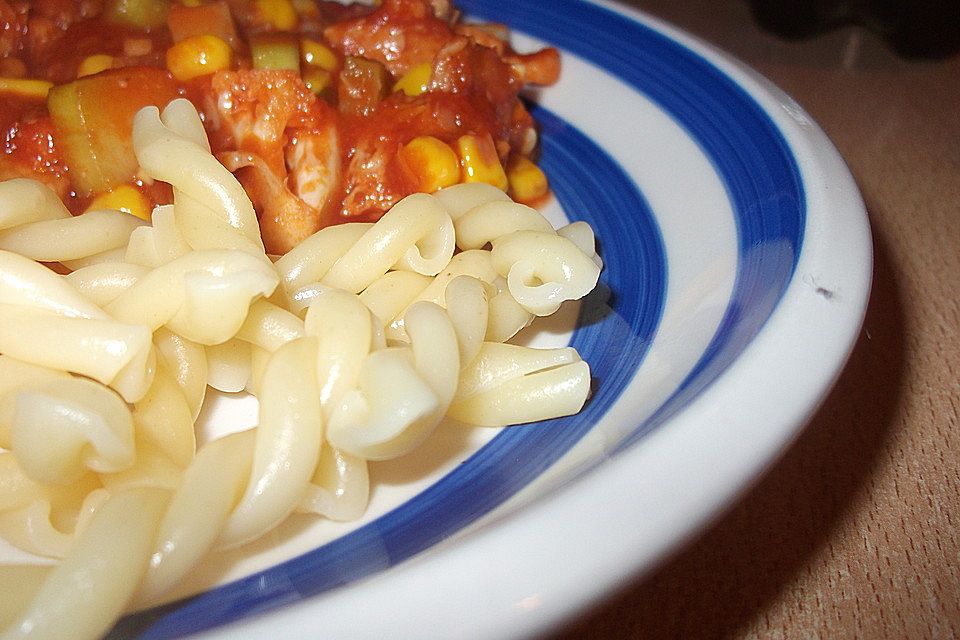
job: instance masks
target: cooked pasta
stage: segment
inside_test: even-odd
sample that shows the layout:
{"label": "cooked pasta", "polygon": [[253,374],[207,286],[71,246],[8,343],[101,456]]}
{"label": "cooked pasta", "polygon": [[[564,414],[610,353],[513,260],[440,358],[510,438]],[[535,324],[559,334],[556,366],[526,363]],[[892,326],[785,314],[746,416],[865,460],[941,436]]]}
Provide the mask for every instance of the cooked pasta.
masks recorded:
{"label": "cooked pasta", "polygon": [[[555,231],[537,211],[512,202],[496,188],[471,183],[404,198],[375,223],[354,223],[321,229],[274,263],[265,253],[252,207],[237,179],[212,157],[196,111],[187,101],[174,100],[163,111],[147,106],[134,118],[134,149],[144,175],[171,184],[175,203],[155,208],[150,225],[118,212],[95,211],[72,219],[54,194],[38,183],[13,179],[0,187],[0,537],[29,553],[59,560],[58,566],[29,575],[36,596],[7,603],[0,613],[9,623],[3,638],[98,637],[129,607],[157,602],[212,550],[235,547],[260,538],[296,511],[346,521],[363,515],[371,486],[367,464],[408,454],[448,419],[492,427],[540,420],[578,412],[590,392],[589,368],[572,348],[536,349],[503,343],[537,316],[552,314],[564,301],[582,298],[595,286],[601,270],[589,228],[579,223]],[[196,423],[209,389],[253,393],[259,401],[258,427],[197,445]],[[24,572],[0,571],[0,589],[12,589],[8,582]],[[40,262],[60,263],[56,271]]]}

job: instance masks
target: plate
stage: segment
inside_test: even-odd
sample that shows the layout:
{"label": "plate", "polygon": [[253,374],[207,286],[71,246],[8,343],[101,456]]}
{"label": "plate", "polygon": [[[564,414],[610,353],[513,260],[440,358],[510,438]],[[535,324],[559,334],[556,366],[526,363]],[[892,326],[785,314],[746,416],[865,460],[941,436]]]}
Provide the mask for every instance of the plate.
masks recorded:
{"label": "plate", "polygon": [[216,558],[194,584],[205,585],[201,594],[122,619],[113,637],[171,638],[202,632],[206,637],[507,638],[541,634],[655,564],[736,498],[784,449],[816,408],[843,366],[860,328],[869,291],[872,258],[869,229],[860,196],[839,154],[802,108],[762,78],[705,44],[656,20],[610,3],[556,0],[548,5],[501,0],[462,0],[458,4],[472,18],[507,23],[520,50],[551,44],[564,52],[563,77],[558,85],[529,96],[542,131],[542,159],[556,195],[545,211],[554,221],[585,220],[594,226],[605,265],[600,288],[562,320],[529,337],[533,344],[572,343],[592,366],[593,396],[579,416],[502,430],[443,429],[430,448],[409,460],[375,469],[377,486],[368,515],[358,523],[296,522],[245,557]]}

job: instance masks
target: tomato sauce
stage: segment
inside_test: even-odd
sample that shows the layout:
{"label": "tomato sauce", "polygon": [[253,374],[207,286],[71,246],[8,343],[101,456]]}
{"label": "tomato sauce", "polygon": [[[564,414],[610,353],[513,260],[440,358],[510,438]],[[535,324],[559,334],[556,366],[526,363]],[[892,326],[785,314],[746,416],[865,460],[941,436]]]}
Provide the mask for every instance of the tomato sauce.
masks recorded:
{"label": "tomato sauce", "polygon": [[[460,24],[457,12],[443,0],[385,0],[377,7],[318,1],[278,2],[294,13],[265,15],[256,3],[243,0],[218,0],[193,7],[161,0],[0,0],[0,80],[42,80],[56,87],[47,94],[0,88],[0,129],[4,136],[0,165],[0,179],[21,176],[44,180],[76,212],[82,211],[93,197],[122,183],[134,184],[156,205],[170,200],[170,189],[145,183],[137,176],[128,123],[118,123],[147,103],[162,107],[170,97],[186,97],[199,109],[214,153],[241,180],[259,213],[265,236],[277,237],[271,251],[280,253],[322,226],[353,220],[374,220],[423,182],[410,172],[431,171],[430,162],[412,168],[399,166],[398,151],[416,137],[430,136],[453,148],[463,135],[492,140],[500,165],[534,153],[535,125],[518,97],[527,82],[550,83],[556,80],[559,58],[552,48],[522,56],[511,49],[500,26]],[[231,54],[228,66],[177,81],[167,57],[168,52],[201,32],[226,40]],[[405,75],[426,69],[428,80],[417,91],[399,90]],[[306,55],[308,49],[326,54],[322,60]],[[105,68],[88,68],[95,60],[107,60]]]}

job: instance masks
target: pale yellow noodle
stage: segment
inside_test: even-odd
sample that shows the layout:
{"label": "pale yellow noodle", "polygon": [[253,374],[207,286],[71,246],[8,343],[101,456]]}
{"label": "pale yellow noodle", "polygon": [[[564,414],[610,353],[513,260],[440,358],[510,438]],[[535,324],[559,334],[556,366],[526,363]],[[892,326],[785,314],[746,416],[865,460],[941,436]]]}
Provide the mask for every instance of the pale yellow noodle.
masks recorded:
{"label": "pale yellow noodle", "polygon": [[41,264],[12,252],[0,250],[0,304],[20,306],[47,310],[61,316],[71,318],[88,318],[107,319],[108,315],[55,273]]}
{"label": "pale yellow noodle", "polygon": [[352,521],[362,516],[368,505],[370,484],[367,461],[325,443],[313,477],[307,487],[296,511],[303,513],[314,513],[335,521]]}
{"label": "pale yellow noodle", "polygon": [[515,345],[488,342],[484,344],[476,358],[462,374],[457,394],[449,409],[449,416],[466,423],[487,426],[497,426],[542,420],[560,415],[569,415],[580,410],[589,395],[590,387],[589,367],[572,348],[546,349],[532,349]]}
{"label": "pale yellow noodle", "polygon": [[124,609],[145,572],[157,528],[169,496],[168,492],[155,489],[141,489],[123,492],[110,497],[96,513],[65,559],[51,571],[31,602],[1,636],[5,640],[20,638],[41,639],[62,639],[66,633],[75,638],[94,638],[105,633]]}
{"label": "pale yellow noodle", "polygon": [[205,397],[208,377],[208,367],[205,348],[200,345],[164,328],[159,328],[153,335],[158,358],[175,379],[190,409],[193,422],[197,418]]}
{"label": "pale yellow noodle", "polygon": [[226,522],[219,538],[219,545],[226,547],[242,544],[258,537],[278,524],[294,511],[317,465],[323,436],[323,427],[316,374],[317,338],[305,337],[287,343],[274,353],[267,365],[260,391],[260,412],[250,478],[245,492]]}
{"label": "pale yellow noodle", "polygon": [[138,436],[141,441],[150,443],[172,462],[181,467],[186,467],[192,460],[196,447],[193,410],[177,380],[162,359],[158,359],[152,384],[145,395],[134,404],[132,415]]}
{"label": "pale yellow noodle", "polygon": [[235,337],[272,352],[287,342],[305,336],[304,322],[298,316],[283,308],[264,299],[260,299],[252,304],[243,325],[239,329]]}
{"label": "pale yellow noodle", "polygon": [[320,281],[325,284],[357,294],[397,264],[408,270],[431,276],[436,275],[449,262],[455,247],[454,231],[452,222],[442,206],[431,196],[424,194],[415,194],[405,198],[393,207],[342,255],[330,268]]}
{"label": "pale yellow noodle", "polygon": [[87,266],[73,271],[63,277],[66,281],[76,288],[79,293],[89,301],[101,307],[108,305],[122,293],[128,289],[147,273],[148,269],[139,265],[128,263],[111,263],[105,262]]}
{"label": "pale yellow noodle", "polygon": [[68,218],[44,221],[19,226],[0,233],[0,249],[16,252],[37,261],[54,262],[80,259],[126,246],[132,231],[144,224],[141,220],[124,212],[108,210],[95,210]]}
{"label": "pale yellow noodle", "polygon": [[495,239],[516,231],[524,230],[554,233],[553,227],[539,212],[532,208],[509,200],[497,200],[474,206],[456,220],[457,246],[463,249],[480,249]]}
{"label": "pale yellow noodle", "polygon": [[125,248],[123,256],[126,262],[153,268],[169,262],[188,253],[191,249],[182,236],[176,225],[175,212],[175,207],[171,205],[162,205],[154,209],[151,218],[151,224],[134,229]]}
{"label": "pale yellow noodle", "polygon": [[510,294],[521,306],[538,316],[550,315],[556,311],[563,302],[582,298],[595,287],[599,277],[600,267],[570,240],[554,233],[522,230],[492,240],[491,259],[494,267],[500,275],[506,278]]}
{"label": "pale yellow noodle", "polygon": [[141,324],[130,324],[109,320],[66,317],[40,309],[23,306],[0,304],[0,352],[18,359],[54,369],[85,375],[115,389],[129,402],[134,402],[145,394],[152,380],[155,355],[150,339],[150,331]]}
{"label": "pale yellow noodle", "polygon": [[251,303],[260,297],[271,295],[278,282],[277,275],[270,265],[246,253],[226,250],[194,251],[152,270],[123,292],[106,307],[111,316],[121,321],[144,325],[152,331],[166,325],[172,330],[196,342],[203,344],[217,344],[231,338],[243,324]]}
{"label": "pale yellow noodle", "polygon": [[138,112],[134,119],[133,134],[134,149],[142,171],[153,179],[169,183],[174,187],[175,214],[177,226],[186,243],[196,250],[219,248],[235,249],[262,256],[263,246],[255,213],[249,199],[236,179],[210,153],[204,137],[200,139],[197,124],[199,120],[195,109],[186,100],[174,100],[161,114],[156,107],[147,107]]}
{"label": "pale yellow noodle", "polygon": [[205,347],[206,360],[208,369],[207,384],[212,388],[225,393],[234,393],[246,390],[251,382],[252,373],[251,364],[251,343],[236,338],[232,338],[224,342]]}
{"label": "pale yellow noodle", "polygon": [[22,178],[16,178],[0,183],[0,230],[10,229],[21,225],[46,220],[66,219],[71,217],[70,212],[57,196],[55,192],[39,181]]}
{"label": "pale yellow noodle", "polygon": [[26,475],[39,483],[66,484],[77,481],[90,470],[102,473],[121,471],[133,465],[135,456],[133,447],[134,425],[130,410],[120,397],[108,388],[83,378],[67,378],[34,386],[17,394],[11,426],[11,450]]}
{"label": "pale yellow noodle", "polygon": [[[245,490],[250,472],[256,435],[255,429],[229,435],[209,443],[200,449],[192,464],[187,469],[161,521],[147,574],[139,589],[139,600],[146,603],[159,597],[179,582],[201,559],[213,545],[231,512]],[[205,514],[202,518],[196,517],[198,513]]]}

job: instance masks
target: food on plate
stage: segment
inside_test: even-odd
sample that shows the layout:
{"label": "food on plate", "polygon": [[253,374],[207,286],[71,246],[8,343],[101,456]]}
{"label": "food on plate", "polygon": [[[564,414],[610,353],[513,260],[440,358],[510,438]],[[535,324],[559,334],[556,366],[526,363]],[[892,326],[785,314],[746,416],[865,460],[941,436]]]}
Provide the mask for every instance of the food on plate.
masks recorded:
{"label": "food on plate", "polygon": [[[210,154],[199,116],[188,100],[175,99],[163,111],[147,106],[135,115],[131,140],[142,173],[171,186],[174,203],[156,208],[149,224],[120,211],[98,210],[72,216],[51,188],[33,179],[0,182],[0,438],[0,535],[31,554],[60,559],[29,602],[7,601],[0,609],[10,637],[56,635],[68,625],[73,637],[94,637],[106,631],[130,602],[152,602],[180,580],[210,549],[235,547],[263,536],[296,511],[337,519],[356,519],[367,507],[367,462],[403,456],[422,442],[445,418],[494,427],[576,413],[589,395],[589,369],[572,348],[536,349],[504,343],[535,317],[552,314],[564,301],[581,298],[594,288],[601,270],[589,226],[577,222],[555,231],[541,215],[485,183],[460,184],[432,194],[407,195],[376,222],[352,223],[322,228],[274,263],[264,251],[251,202],[234,176]],[[252,392],[259,400],[259,426],[197,445],[194,425],[208,388]]]}
{"label": "food on plate", "polygon": [[[500,427],[579,412],[590,392],[590,368],[572,348],[536,349],[507,342],[523,327],[592,291],[602,270],[590,226],[578,222],[556,229],[534,209],[511,198],[541,198],[547,185],[530,157],[532,125],[516,94],[523,80],[553,81],[555,53],[513,53],[497,27],[460,24],[447,3],[394,0],[372,8],[305,2],[40,1],[28,8],[0,0],[0,16],[15,27],[0,34],[3,58],[0,114],[9,126],[0,179],[0,538],[46,563],[0,565],[0,627],[5,637],[99,637],[128,609],[158,602],[210,553],[258,540],[297,512],[348,522],[364,514],[369,493],[368,463],[405,456],[439,428],[455,428],[454,422]],[[203,441],[195,426],[211,390],[252,394],[258,401],[258,426]],[[468,116],[432,122],[454,106]],[[198,49],[214,70],[196,67]],[[380,165],[359,160],[385,154]]]}
{"label": "food on plate", "polygon": [[[515,54],[495,27],[460,24],[447,4],[393,1],[374,9],[285,2],[176,4],[128,0],[119,4],[40,2],[30,12],[15,3],[0,3],[0,15],[24,27],[4,32],[0,114],[9,126],[0,175],[0,538],[45,563],[0,565],[0,628],[6,637],[57,637],[98,638],[127,610],[159,602],[210,553],[256,541],[297,512],[348,522],[364,514],[369,494],[368,464],[405,455],[449,422],[503,426],[576,413],[590,394],[590,370],[573,348],[533,349],[508,342],[521,328],[592,291],[602,270],[590,226],[578,222],[556,229],[534,209],[509,197],[536,200],[547,188],[531,157],[533,125],[518,99],[516,77],[548,82],[554,53]],[[195,427],[211,389],[257,397],[258,426],[203,441]],[[123,37],[126,48],[91,53],[78,38],[86,27],[99,34],[108,20]],[[373,45],[390,33],[400,11],[417,43],[408,57]],[[360,180],[362,136],[370,136],[371,153],[389,156],[373,183]],[[482,113],[486,129],[459,116],[438,125],[436,115],[452,105]],[[31,41],[57,8],[65,13],[49,27],[77,37],[72,48],[49,34]],[[206,50],[217,72],[191,76],[189,52]],[[504,95],[486,95],[480,85],[503,71],[512,79]],[[63,54],[55,60],[38,55],[44,45]],[[309,195],[329,198],[314,208]]]}
{"label": "food on plate", "polygon": [[255,205],[267,253],[281,255],[318,229],[342,222],[373,222],[405,196],[473,180],[496,185],[521,202],[534,203],[547,192],[546,181],[533,160],[538,135],[519,95],[524,86],[552,84],[559,75],[559,56],[552,47],[524,55],[513,50],[502,25],[466,23],[446,0],[387,0],[374,6],[310,0],[0,0],[0,125],[5,133],[0,178],[33,177],[53,188],[75,214],[107,201],[146,217],[154,205],[170,203],[171,190],[140,175],[129,138],[132,115],[146,104],[161,107],[177,96],[188,98],[200,113],[213,153],[237,176]]}

